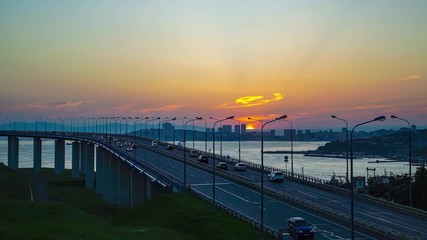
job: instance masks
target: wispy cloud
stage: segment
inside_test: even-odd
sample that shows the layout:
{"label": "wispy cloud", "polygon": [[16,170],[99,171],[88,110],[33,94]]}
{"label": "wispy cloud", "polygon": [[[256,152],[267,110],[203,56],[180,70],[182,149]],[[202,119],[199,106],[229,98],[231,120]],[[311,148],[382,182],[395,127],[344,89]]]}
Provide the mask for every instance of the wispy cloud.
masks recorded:
{"label": "wispy cloud", "polygon": [[183,107],[185,105],[166,105],[150,108],[141,108],[137,106],[134,104],[122,104],[124,105],[120,105],[113,108],[113,111],[117,113],[136,114],[145,114],[153,112],[168,112],[176,110]]}
{"label": "wispy cloud", "polygon": [[421,78],[421,76],[419,75],[412,75],[402,78],[398,79],[402,81],[411,80],[417,80]]}
{"label": "wispy cloud", "polygon": [[356,106],[352,107],[351,110],[364,110],[381,109],[387,109],[395,107],[392,105],[388,105],[384,104],[382,105],[372,105]]}
{"label": "wispy cloud", "polygon": [[153,108],[144,109],[141,111],[145,113],[154,112],[167,112],[176,110],[183,107],[185,105],[163,105],[165,106],[161,106]]}
{"label": "wispy cloud", "polygon": [[264,96],[259,95],[255,96],[244,96],[237,99],[233,102],[221,104],[216,108],[237,108],[255,106],[261,105],[277,101],[283,99],[283,95],[280,93],[274,93],[274,98],[270,99],[265,99]]}
{"label": "wispy cloud", "polygon": [[72,108],[82,106],[80,105],[93,103],[96,101],[91,100],[89,101],[76,101],[74,102],[70,101],[50,102],[42,102],[30,103],[27,105],[33,108],[52,109]]}

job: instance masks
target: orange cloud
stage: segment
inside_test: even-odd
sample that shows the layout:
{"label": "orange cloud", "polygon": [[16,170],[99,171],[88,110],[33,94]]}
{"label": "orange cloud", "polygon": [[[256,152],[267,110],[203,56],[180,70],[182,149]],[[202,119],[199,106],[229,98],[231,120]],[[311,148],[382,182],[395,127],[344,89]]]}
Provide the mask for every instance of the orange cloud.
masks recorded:
{"label": "orange cloud", "polygon": [[391,108],[395,106],[391,105],[366,105],[364,106],[355,106],[350,109],[353,110],[363,110],[380,109]]}
{"label": "orange cloud", "polygon": [[255,106],[261,105],[277,101],[283,99],[283,95],[280,93],[274,93],[274,98],[270,99],[264,99],[264,96],[258,95],[260,96],[244,96],[237,99],[234,102],[230,103],[225,103],[217,107],[220,108],[237,108]]}
{"label": "orange cloud", "polygon": [[153,112],[166,112],[173,111],[175,110],[183,107],[183,105],[163,105],[165,106],[161,106],[154,108],[143,109],[142,112],[146,113]]}
{"label": "orange cloud", "polygon": [[416,80],[421,78],[421,76],[419,75],[412,75],[405,77],[398,80],[406,81],[404,80]]}
{"label": "orange cloud", "polygon": [[53,109],[64,108],[68,108],[82,106],[80,105],[94,103],[94,101],[78,101],[74,102],[68,101],[63,101],[61,102],[50,102],[32,103],[28,104],[30,107],[47,109],[49,108]]}

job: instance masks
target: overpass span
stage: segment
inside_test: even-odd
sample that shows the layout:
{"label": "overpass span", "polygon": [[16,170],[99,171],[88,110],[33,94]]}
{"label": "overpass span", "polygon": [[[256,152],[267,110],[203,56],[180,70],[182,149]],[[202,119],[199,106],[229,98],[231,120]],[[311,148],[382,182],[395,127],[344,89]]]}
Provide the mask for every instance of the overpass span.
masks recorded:
{"label": "overpass span", "polygon": [[[345,239],[350,237],[349,224],[349,200],[345,192],[339,191],[324,187],[315,180],[309,178],[305,182],[304,177],[292,178],[288,176],[284,184],[265,183],[266,196],[265,197],[264,214],[266,229],[276,235],[286,226],[286,217],[301,216],[307,219],[316,226],[316,239]],[[94,138],[92,134],[71,134],[20,132],[0,132],[4,136],[63,139],[94,144],[99,149],[99,153],[97,149],[97,173],[96,178],[103,179],[98,168],[98,156],[111,154],[127,164],[133,169],[150,176],[151,182],[158,182],[162,186],[180,191],[187,188],[193,193],[208,200],[212,200],[212,177],[211,172],[213,163],[212,158],[209,159],[210,165],[201,164],[190,157],[187,159],[188,165],[188,186],[182,186],[183,172],[183,150],[178,146],[172,151],[166,149],[165,144],[159,144],[159,148],[151,148],[151,139],[133,135],[121,136],[115,136],[132,141],[136,141],[139,147],[129,152],[101,138]],[[356,208],[357,239],[427,239],[426,228],[427,224],[425,212],[412,209],[398,208],[360,198],[356,203]],[[259,166],[250,166],[247,172],[218,171],[218,177],[215,186],[217,195],[216,199],[218,205],[254,224],[258,224],[260,217],[260,203],[259,186],[260,172]],[[101,184],[114,184],[107,181],[101,181],[100,189],[107,188]],[[125,174],[134,175],[135,171],[126,170]],[[8,148],[13,150],[16,143],[11,143]],[[233,161],[229,161],[229,170]],[[99,160],[100,167],[104,161]],[[55,168],[57,163],[55,159]]]}

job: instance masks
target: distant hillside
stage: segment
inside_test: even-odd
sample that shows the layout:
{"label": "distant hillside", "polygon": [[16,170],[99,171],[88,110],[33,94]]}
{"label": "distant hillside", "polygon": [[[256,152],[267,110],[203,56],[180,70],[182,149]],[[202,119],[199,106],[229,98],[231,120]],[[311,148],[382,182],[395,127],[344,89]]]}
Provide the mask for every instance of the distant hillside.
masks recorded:
{"label": "distant hillside", "polygon": [[[379,156],[392,159],[406,161],[408,158],[408,150],[409,143],[408,132],[399,132],[388,135],[361,139],[353,139],[353,153],[357,156]],[[425,162],[427,158],[427,130],[419,130],[412,132],[411,138],[412,146],[412,159]],[[312,153],[321,154],[328,154],[345,155],[346,151],[346,141],[333,141],[319,147]]]}

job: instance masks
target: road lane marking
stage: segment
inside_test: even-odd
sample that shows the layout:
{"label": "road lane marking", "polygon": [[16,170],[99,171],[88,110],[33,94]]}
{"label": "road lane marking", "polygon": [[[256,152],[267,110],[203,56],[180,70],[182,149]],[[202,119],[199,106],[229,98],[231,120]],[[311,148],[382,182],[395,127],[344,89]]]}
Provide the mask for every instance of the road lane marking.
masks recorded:
{"label": "road lane marking", "polygon": [[[201,183],[199,184],[191,184],[191,186],[212,186],[212,183]],[[217,183],[214,185],[229,185],[232,183]]]}
{"label": "road lane marking", "polygon": [[216,188],[225,192],[237,198],[242,200],[243,201],[247,202],[248,203],[252,203],[252,202],[235,194],[219,187],[216,187]]}
{"label": "road lane marking", "polygon": [[308,193],[298,190],[298,192],[304,195],[314,198],[318,198],[318,197]]}

